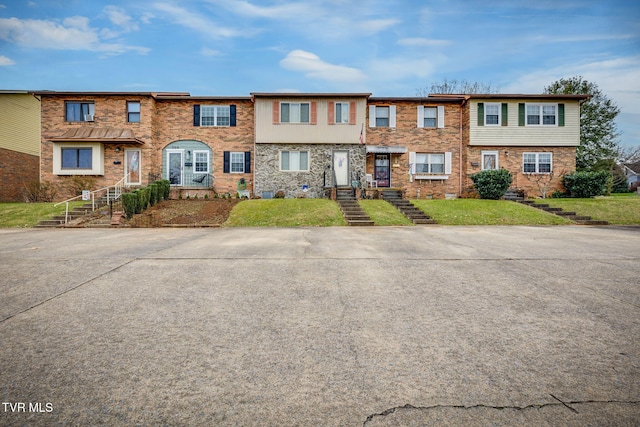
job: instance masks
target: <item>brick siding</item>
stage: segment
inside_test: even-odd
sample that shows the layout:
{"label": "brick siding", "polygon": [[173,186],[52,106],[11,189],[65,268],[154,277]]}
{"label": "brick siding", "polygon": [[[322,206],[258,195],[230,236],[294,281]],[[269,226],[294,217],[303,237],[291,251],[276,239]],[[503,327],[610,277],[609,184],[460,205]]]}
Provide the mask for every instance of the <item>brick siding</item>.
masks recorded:
{"label": "brick siding", "polygon": [[39,161],[38,156],[28,154],[2,148],[0,148],[0,181],[3,185],[0,185],[0,202],[25,202],[25,186],[38,181]]}

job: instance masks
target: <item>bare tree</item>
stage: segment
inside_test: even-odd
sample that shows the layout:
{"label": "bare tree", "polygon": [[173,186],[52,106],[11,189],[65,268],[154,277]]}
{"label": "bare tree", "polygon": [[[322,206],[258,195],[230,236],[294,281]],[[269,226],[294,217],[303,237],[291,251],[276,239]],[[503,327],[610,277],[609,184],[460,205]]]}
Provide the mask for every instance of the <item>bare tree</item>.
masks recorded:
{"label": "bare tree", "polygon": [[533,182],[537,185],[539,191],[543,199],[546,199],[551,183],[556,176],[563,176],[566,174],[565,169],[558,173],[553,170],[547,174],[535,174],[529,173],[523,174],[528,181]]}
{"label": "bare tree", "polygon": [[490,94],[499,92],[499,88],[493,88],[490,83],[476,82],[470,82],[466,80],[455,80],[457,79],[450,80],[446,78],[440,82],[432,82],[429,86],[422,89],[417,89],[416,91],[418,96],[426,97],[430,94]]}

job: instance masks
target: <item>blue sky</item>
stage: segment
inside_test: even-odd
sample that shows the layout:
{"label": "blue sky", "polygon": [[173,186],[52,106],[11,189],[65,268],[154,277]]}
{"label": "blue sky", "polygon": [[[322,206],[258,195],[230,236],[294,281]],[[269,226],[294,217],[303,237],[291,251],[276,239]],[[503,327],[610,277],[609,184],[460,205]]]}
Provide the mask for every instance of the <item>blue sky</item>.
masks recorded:
{"label": "blue sky", "polygon": [[556,79],[580,75],[599,86],[622,110],[618,120],[623,145],[640,146],[640,3],[626,0],[483,0],[211,0],[31,0],[0,0],[0,89],[45,89],[63,91],[185,91],[195,95],[247,95],[251,92],[369,92],[376,96],[415,96],[418,91],[446,78],[487,83],[503,93],[539,93]]}

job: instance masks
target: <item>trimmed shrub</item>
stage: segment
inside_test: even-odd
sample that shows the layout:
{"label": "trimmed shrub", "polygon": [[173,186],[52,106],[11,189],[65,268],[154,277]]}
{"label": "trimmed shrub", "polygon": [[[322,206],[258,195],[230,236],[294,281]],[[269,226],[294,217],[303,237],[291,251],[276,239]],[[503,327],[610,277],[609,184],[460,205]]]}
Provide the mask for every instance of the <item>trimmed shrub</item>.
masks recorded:
{"label": "trimmed shrub", "polygon": [[568,174],[563,177],[563,184],[570,197],[577,198],[588,198],[607,194],[611,186],[611,182],[612,178],[610,172],[606,171],[597,171],[593,172],[587,171],[579,171]]}
{"label": "trimmed shrub", "polygon": [[470,176],[481,199],[488,199],[497,200],[504,196],[504,195],[511,185],[513,177],[511,173],[504,168],[497,170],[487,170],[474,174]]}
{"label": "trimmed shrub", "polygon": [[136,212],[137,206],[136,208],[137,202],[137,196],[132,192],[128,192],[121,195],[123,209],[127,219],[131,219]]}

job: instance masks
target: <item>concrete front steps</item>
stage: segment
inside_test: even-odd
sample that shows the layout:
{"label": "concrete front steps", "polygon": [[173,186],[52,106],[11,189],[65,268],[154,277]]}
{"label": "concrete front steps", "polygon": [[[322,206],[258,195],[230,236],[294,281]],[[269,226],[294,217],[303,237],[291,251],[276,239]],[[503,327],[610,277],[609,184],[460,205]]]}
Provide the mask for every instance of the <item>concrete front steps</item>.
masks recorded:
{"label": "concrete front steps", "polygon": [[409,201],[402,198],[402,193],[398,190],[381,190],[381,198],[392,205],[415,224],[437,224],[437,221],[427,215]]}
{"label": "concrete front steps", "polygon": [[350,187],[346,187],[344,188],[338,188],[336,194],[337,195],[336,200],[341,210],[346,221],[349,226],[373,226],[374,222],[370,218],[362,209],[357,202],[354,189]]}
{"label": "concrete front steps", "polygon": [[[93,213],[91,203],[86,203],[81,206],[74,208],[68,212],[68,224],[78,219]],[[55,215],[48,219],[42,220],[34,227],[36,228],[44,228],[61,227],[66,226],[64,213],[60,215]],[[95,205],[96,211],[103,207],[108,205],[107,201],[108,199],[106,193],[103,197],[95,201]],[[112,191],[109,195],[109,200],[114,200],[115,195]]]}
{"label": "concrete front steps", "polygon": [[[60,227],[65,225],[65,215],[64,213],[60,215],[53,215],[48,219],[38,221],[40,222],[34,227],[39,228],[45,228]],[[75,220],[84,216],[92,213],[92,205],[88,203],[78,207],[74,208],[68,212],[68,222]]]}
{"label": "concrete front steps", "polygon": [[597,220],[593,220],[590,216],[583,216],[579,215],[575,212],[565,211],[561,208],[557,207],[552,207],[548,204],[544,203],[536,203],[532,200],[523,200],[519,202],[535,208],[537,208],[545,211],[571,220],[580,225],[609,225],[608,221]]}

